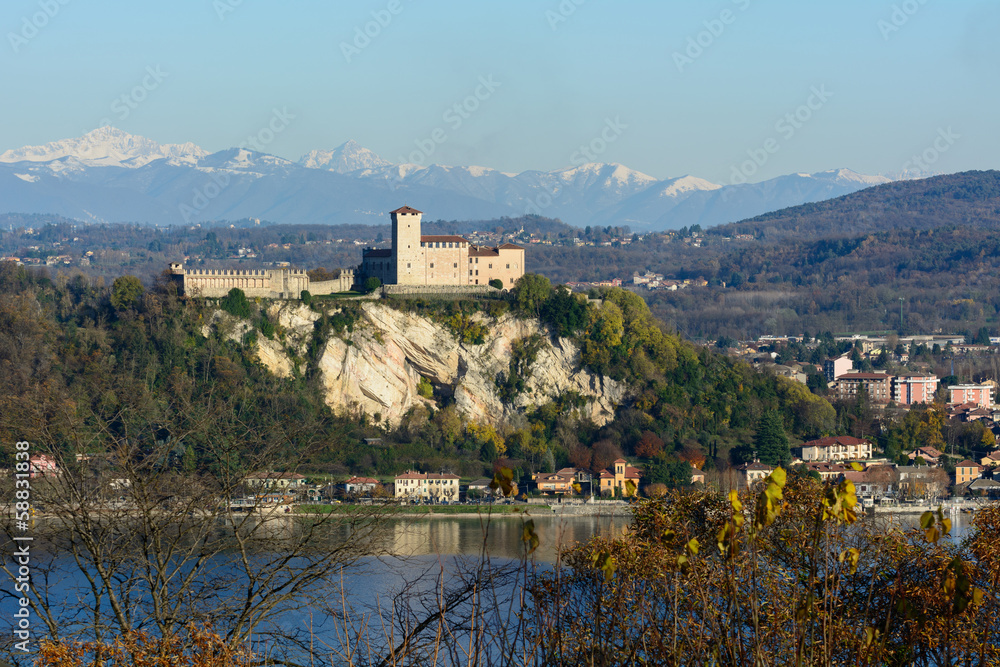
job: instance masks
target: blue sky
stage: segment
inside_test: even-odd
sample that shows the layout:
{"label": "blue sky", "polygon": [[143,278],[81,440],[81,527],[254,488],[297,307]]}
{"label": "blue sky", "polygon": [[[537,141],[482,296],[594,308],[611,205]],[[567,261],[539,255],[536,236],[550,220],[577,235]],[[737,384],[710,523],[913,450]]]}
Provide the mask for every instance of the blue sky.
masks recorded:
{"label": "blue sky", "polygon": [[[490,3],[417,0],[316,1],[181,0],[165,3],[106,0],[5,0],[0,8],[0,74],[6,102],[0,106],[0,150],[78,136],[108,119],[119,128],[166,143],[192,141],[213,152],[236,145],[268,125],[276,109],[295,117],[266,145],[266,151],[294,160],[310,149],[330,149],[351,138],[393,162],[415,154],[426,163],[482,165],[513,172],[570,166],[585,146],[598,162],[619,162],[662,179],[691,173],[718,182],[731,182],[741,167],[752,182],[782,174],[846,167],[865,173],[894,173],[906,168],[945,172],[998,167],[1000,5],[980,0],[844,0],[824,3],[759,0],[612,2],[605,0],[510,0]],[[913,164],[912,155],[934,158],[927,164]]]}

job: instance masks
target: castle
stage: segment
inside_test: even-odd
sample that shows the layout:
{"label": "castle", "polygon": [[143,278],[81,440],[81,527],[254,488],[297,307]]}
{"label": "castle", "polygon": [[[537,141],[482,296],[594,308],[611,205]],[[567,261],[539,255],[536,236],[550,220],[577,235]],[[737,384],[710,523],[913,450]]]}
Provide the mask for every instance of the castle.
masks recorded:
{"label": "castle", "polygon": [[341,269],[334,280],[312,281],[304,270],[283,268],[248,270],[186,269],[179,263],[170,263],[169,273],[179,282],[185,295],[195,297],[222,298],[233,288],[239,288],[249,297],[298,299],[305,290],[316,296],[349,291],[371,277],[376,277],[385,285],[454,287],[459,286],[487,286],[492,279],[500,280],[507,290],[524,274],[524,248],[513,244],[504,244],[498,247],[476,246],[463,237],[451,235],[421,235],[421,212],[406,205],[391,212],[392,228],[392,247],[387,249],[367,249],[363,251],[362,263],[357,274],[351,269]]}
{"label": "castle", "polygon": [[359,276],[379,278],[385,285],[431,286],[455,286],[486,285],[493,279],[500,280],[507,290],[524,274],[524,248],[513,244],[504,244],[498,247],[476,246],[463,237],[451,235],[421,235],[421,212],[408,206],[390,212],[392,224],[392,247],[388,249],[366,249],[363,253]]}

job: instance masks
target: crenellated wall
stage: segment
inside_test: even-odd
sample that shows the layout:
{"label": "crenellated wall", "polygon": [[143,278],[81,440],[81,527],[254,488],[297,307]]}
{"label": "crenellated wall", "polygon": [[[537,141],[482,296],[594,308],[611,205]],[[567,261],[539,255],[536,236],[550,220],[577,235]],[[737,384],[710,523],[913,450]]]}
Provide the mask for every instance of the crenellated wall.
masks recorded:
{"label": "crenellated wall", "polygon": [[231,289],[236,288],[240,289],[249,297],[297,299],[306,290],[313,294],[328,294],[350,290],[354,281],[354,272],[350,270],[341,270],[338,279],[312,283],[305,270],[293,269],[230,270],[228,269],[194,269],[186,270],[179,264],[170,264],[171,273],[181,279],[184,294],[192,297],[219,298],[226,296]]}

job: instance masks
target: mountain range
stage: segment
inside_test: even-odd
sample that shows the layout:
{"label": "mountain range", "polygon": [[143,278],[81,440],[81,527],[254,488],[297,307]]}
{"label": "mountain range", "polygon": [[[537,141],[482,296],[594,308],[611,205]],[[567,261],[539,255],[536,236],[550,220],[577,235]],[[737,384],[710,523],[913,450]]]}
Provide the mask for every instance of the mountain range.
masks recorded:
{"label": "mountain range", "polygon": [[211,153],[191,143],[163,144],[110,127],[101,127],[78,138],[9,150],[0,154],[0,210],[21,213],[51,213],[85,221],[178,224],[227,219],[260,218],[274,222],[310,224],[385,223],[385,213],[407,202],[427,212],[428,219],[484,219],[533,213],[560,219],[573,225],[628,226],[635,231],[674,229],[697,224],[706,227],[740,220],[795,205],[829,199],[891,181],[883,176],[866,176],[844,169],[808,174],[792,174],[753,184],[720,185],[691,175],[662,180],[615,163],[589,163],[548,172],[529,170],[515,175],[486,167],[394,164],[351,140],[333,150],[312,150],[296,162],[240,147]]}

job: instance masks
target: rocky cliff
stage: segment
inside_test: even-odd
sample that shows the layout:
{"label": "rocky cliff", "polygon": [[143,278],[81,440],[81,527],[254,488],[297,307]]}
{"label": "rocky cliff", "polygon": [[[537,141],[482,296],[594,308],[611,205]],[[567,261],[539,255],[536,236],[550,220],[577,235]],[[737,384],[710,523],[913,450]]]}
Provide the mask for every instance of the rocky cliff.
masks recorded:
{"label": "rocky cliff", "polygon": [[[436,397],[453,396],[456,408],[467,418],[499,425],[521,411],[547,402],[562,394],[573,391],[588,400],[582,412],[600,425],[612,419],[617,405],[626,397],[626,385],[579,368],[579,352],[570,340],[550,337],[537,320],[523,320],[508,314],[494,320],[480,314],[475,317],[489,329],[483,344],[462,343],[445,327],[422,316],[403,312],[377,302],[359,303],[360,319],[353,328],[320,342],[316,366],[327,404],[339,412],[363,411],[371,416],[377,413],[392,426],[411,408],[422,403],[434,406],[434,400],[422,397],[417,390],[422,377],[434,385]],[[259,361],[278,376],[289,377],[303,366],[320,314],[297,302],[275,302],[268,309],[269,319],[277,324],[280,335],[273,340],[258,336],[256,351]],[[513,343],[539,333],[543,339],[536,356],[525,375],[525,389],[509,402],[502,401],[497,392],[496,377],[507,372]]]}

